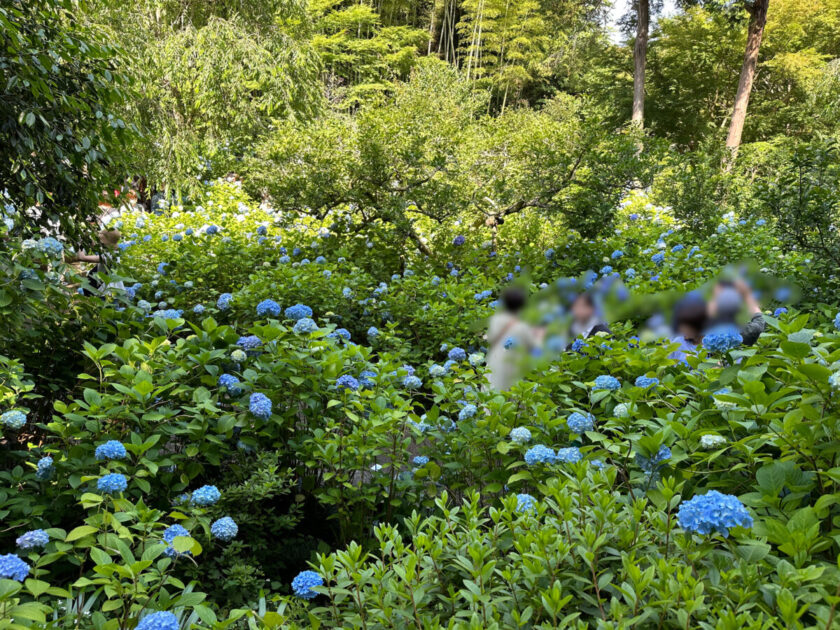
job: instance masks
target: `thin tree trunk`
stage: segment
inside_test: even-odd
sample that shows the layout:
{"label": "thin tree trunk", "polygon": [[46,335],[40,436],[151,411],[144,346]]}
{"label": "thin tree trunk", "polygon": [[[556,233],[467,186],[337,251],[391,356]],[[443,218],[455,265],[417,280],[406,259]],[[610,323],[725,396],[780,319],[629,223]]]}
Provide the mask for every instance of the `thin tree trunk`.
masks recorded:
{"label": "thin tree trunk", "polygon": [[752,85],[754,80],[760,45],[767,16],[769,0],[755,0],[751,8],[746,49],[730,123],[726,146],[733,158],[740,146]]}
{"label": "thin tree trunk", "polygon": [[644,124],[645,73],[646,67],[646,57],[649,27],[649,0],[637,0],[637,30],[634,48],[634,84],[632,114],[632,122],[641,128]]}

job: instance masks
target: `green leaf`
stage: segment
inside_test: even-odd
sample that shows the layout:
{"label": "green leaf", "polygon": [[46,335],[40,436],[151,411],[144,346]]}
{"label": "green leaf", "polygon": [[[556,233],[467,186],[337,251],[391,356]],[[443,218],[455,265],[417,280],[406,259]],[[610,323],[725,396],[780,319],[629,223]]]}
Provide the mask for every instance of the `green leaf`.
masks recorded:
{"label": "green leaf", "polygon": [[85,537],[96,533],[99,531],[97,528],[87,525],[82,525],[71,530],[65,538],[65,542],[71,542]]}

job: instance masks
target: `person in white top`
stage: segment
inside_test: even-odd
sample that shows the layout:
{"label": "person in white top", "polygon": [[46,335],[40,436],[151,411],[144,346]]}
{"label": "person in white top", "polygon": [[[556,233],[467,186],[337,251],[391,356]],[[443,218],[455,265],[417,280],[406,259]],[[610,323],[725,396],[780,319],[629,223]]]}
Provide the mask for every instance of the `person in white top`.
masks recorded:
{"label": "person in white top", "polygon": [[490,319],[487,333],[485,337],[488,342],[486,364],[489,370],[487,377],[491,389],[501,391],[509,389],[522,375],[524,360],[531,351],[541,346],[544,330],[531,326],[520,319],[519,315],[526,303],[527,297],[524,289],[512,287],[505,290],[501,296],[503,310],[493,315]]}

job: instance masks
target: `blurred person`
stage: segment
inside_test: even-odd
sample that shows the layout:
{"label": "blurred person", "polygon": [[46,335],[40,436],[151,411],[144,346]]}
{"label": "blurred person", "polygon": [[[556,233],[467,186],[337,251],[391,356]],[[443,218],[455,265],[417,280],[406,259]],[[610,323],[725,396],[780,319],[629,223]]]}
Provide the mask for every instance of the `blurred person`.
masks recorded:
{"label": "blurred person", "polygon": [[[104,229],[99,232],[99,241],[104,247],[102,254],[88,254],[83,250],[78,251],[75,255],[74,259],[79,262],[96,264],[87,274],[88,282],[94,290],[101,294],[106,293],[113,289],[125,289],[123,281],[107,283],[105,276],[111,275],[111,267],[117,257],[111,253],[116,251],[121,237],[120,231],[113,229]],[[85,291],[85,295],[92,295],[90,291]]]}
{"label": "blurred person", "polygon": [[674,332],[671,342],[679,344],[679,348],[670,354],[669,358],[684,362],[688,353],[693,353],[702,342],[703,332],[707,328],[709,307],[700,293],[692,291],[677,302],[674,308],[674,315],[673,326]]}
{"label": "blurred person", "polygon": [[730,324],[737,325],[737,317],[744,307],[751,318],[745,325],[739,327],[739,331],[743,339],[743,346],[749,346],[755,344],[766,325],[760,306],[752,291],[745,281],[740,278],[733,281],[720,281],[715,286],[713,296],[708,305],[709,320],[708,327]]}
{"label": "blurred person", "polygon": [[544,330],[532,327],[521,319],[520,315],[527,302],[527,295],[523,288],[511,287],[504,290],[501,296],[503,309],[490,318],[487,333],[485,337],[488,342],[488,350],[485,363],[489,369],[487,376],[490,388],[501,391],[509,389],[522,375],[523,353],[530,353],[541,346]]}
{"label": "blurred person", "polygon": [[590,293],[585,292],[576,296],[571,305],[572,322],[570,328],[570,336],[573,338],[581,337],[586,338],[594,335],[600,332],[611,333],[609,328],[598,315],[598,311],[594,299]]}

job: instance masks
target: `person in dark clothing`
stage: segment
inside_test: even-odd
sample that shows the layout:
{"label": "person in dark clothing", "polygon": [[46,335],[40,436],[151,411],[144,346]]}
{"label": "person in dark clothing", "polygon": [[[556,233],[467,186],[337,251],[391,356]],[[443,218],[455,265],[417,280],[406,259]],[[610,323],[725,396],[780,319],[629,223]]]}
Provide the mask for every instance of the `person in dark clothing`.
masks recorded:
{"label": "person in dark clothing", "polygon": [[580,337],[588,338],[600,332],[609,333],[611,332],[609,328],[601,319],[598,315],[595,301],[590,293],[580,293],[574,300],[571,306],[572,322],[570,331],[573,338]]}
{"label": "person in dark clothing", "polygon": [[766,324],[760,306],[748,285],[743,280],[739,279],[732,282],[721,281],[715,286],[713,299],[709,303],[709,327],[725,324],[736,325],[736,317],[744,306],[750,316],[750,320],[744,325],[739,327],[744,346],[754,345],[765,328]]}
{"label": "person in dark clothing", "polygon": [[700,293],[692,291],[678,301],[674,308],[673,326],[675,335],[672,339],[672,343],[678,343],[680,347],[668,356],[673,359],[684,361],[687,353],[694,352],[702,341],[703,332],[707,326],[708,314],[708,305]]}

